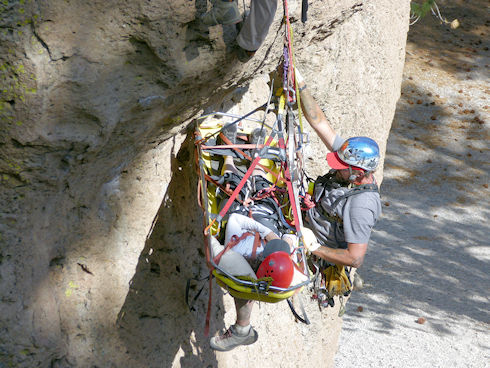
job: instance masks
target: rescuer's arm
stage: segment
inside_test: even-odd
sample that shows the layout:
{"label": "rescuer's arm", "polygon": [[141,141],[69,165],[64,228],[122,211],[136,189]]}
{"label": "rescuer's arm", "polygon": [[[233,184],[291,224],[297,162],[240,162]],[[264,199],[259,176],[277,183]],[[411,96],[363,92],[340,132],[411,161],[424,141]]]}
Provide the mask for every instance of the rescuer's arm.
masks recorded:
{"label": "rescuer's arm", "polygon": [[300,93],[301,106],[304,114],[311,127],[313,128],[329,150],[333,152],[333,146],[336,134],[330,125],[325,115],[309,91],[306,87],[306,84],[303,78],[297,69],[295,69],[295,73],[296,79]]}

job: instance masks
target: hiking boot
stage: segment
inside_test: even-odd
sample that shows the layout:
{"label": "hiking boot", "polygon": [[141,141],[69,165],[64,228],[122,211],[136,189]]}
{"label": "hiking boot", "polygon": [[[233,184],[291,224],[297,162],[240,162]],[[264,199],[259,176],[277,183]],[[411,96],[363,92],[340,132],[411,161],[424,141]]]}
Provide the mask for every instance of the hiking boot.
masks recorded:
{"label": "hiking boot", "polygon": [[249,345],[255,343],[258,338],[258,334],[250,325],[250,329],[248,333],[244,335],[238,335],[234,325],[232,325],[223,335],[214,337],[210,339],[210,345],[212,349],[220,351],[229,351],[241,345]]}
{"label": "hiking boot", "polygon": [[209,26],[213,26],[219,24],[227,25],[236,24],[242,21],[242,17],[240,14],[236,0],[231,2],[227,1],[217,0],[209,11],[202,15],[200,19],[205,25]]}
{"label": "hiking boot", "polygon": [[228,124],[223,127],[221,131],[225,136],[227,138],[231,141],[232,144],[236,144],[237,130],[238,128],[236,123],[234,124]]}
{"label": "hiking boot", "polygon": [[264,144],[265,142],[266,132],[267,134],[266,129],[260,128],[255,128],[250,134],[249,139],[249,143],[252,144]]}
{"label": "hiking boot", "polygon": [[235,54],[238,59],[241,63],[246,63],[254,56],[256,51],[249,51],[244,49],[239,46],[238,45],[235,51]]}
{"label": "hiking boot", "polygon": [[250,59],[254,57],[256,51],[251,51],[244,49],[237,44],[238,43],[234,43],[230,46],[228,56],[229,54],[229,59],[237,59],[242,63],[247,63]]}

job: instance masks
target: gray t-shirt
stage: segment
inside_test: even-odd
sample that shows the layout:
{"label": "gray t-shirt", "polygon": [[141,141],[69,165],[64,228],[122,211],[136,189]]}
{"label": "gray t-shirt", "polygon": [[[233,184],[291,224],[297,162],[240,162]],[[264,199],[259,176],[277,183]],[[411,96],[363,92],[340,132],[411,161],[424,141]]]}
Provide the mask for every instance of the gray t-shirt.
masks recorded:
{"label": "gray t-shirt", "polygon": [[[307,222],[317,237],[320,244],[333,248],[347,248],[347,243],[368,243],[372,229],[381,215],[381,203],[379,193],[375,192],[362,192],[341,200],[334,208],[331,207],[338,198],[350,190],[344,187],[328,190],[323,194],[321,202],[316,205],[323,207],[318,209],[314,208],[307,211]],[[332,148],[336,151],[343,144],[344,140],[337,135]],[[328,219],[320,213],[320,211],[342,218],[342,222],[333,221],[332,218]]]}
{"label": "gray t-shirt", "polygon": [[368,243],[372,229],[381,215],[381,206],[379,193],[375,192],[365,192],[348,197],[342,206],[342,200],[338,207],[342,207],[343,231],[344,238],[343,241],[347,243]]}

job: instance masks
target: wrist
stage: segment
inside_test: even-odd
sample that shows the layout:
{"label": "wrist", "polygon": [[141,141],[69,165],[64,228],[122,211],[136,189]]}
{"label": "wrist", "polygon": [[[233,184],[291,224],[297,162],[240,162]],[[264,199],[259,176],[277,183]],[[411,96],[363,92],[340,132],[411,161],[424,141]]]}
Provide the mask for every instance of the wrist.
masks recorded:
{"label": "wrist", "polygon": [[266,234],[264,238],[266,241],[270,241],[276,239],[280,239],[278,235],[273,232],[269,230],[270,231],[267,235]]}

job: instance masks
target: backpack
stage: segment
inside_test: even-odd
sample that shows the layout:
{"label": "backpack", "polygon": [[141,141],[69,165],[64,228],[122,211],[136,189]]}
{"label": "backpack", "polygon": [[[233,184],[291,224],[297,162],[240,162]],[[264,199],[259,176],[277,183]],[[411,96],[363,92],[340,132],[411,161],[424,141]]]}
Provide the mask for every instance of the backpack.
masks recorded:
{"label": "backpack", "polygon": [[[335,180],[335,171],[333,170],[325,175],[318,177],[315,181],[313,192],[313,199],[315,206],[309,209],[307,213],[306,220],[315,234],[319,243],[326,246],[338,248],[340,246],[344,246],[340,240],[338,234],[343,232],[342,220],[343,206],[339,206],[343,200],[355,195],[367,192],[379,192],[377,184],[365,184],[351,188],[342,185]],[[332,245],[332,239],[334,239],[336,244]],[[329,240],[327,235],[331,235]]]}

